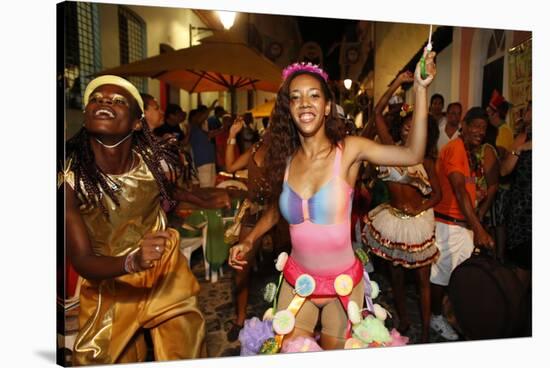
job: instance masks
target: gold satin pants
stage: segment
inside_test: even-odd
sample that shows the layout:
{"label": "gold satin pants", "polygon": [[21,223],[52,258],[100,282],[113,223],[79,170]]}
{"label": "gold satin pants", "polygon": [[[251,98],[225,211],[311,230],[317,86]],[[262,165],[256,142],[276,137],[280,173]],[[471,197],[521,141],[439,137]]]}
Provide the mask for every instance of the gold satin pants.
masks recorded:
{"label": "gold satin pants", "polygon": [[84,280],[81,287],[79,323],[79,333],[75,341],[73,365],[125,363],[145,361],[146,347],[143,330],[149,328],[153,342],[155,361],[207,357],[204,343],[205,333],[205,320],[198,306],[197,299],[199,284],[189,268],[186,260],[179,251],[179,233],[172,229],[168,229],[171,235],[161,259],[151,269],[142,272],[124,275],[114,279],[97,281],[91,280]]}

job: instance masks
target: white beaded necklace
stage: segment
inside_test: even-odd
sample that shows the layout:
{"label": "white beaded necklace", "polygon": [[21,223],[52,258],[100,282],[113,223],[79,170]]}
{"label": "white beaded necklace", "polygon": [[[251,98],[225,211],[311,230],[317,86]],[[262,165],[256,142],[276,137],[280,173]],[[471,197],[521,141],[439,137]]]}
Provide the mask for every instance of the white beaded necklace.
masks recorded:
{"label": "white beaded necklace", "polygon": [[118,146],[132,136],[133,132],[132,130],[130,133],[118,142],[112,145],[109,145],[105,144],[95,137],[94,138],[99,144],[106,148],[114,148]]}

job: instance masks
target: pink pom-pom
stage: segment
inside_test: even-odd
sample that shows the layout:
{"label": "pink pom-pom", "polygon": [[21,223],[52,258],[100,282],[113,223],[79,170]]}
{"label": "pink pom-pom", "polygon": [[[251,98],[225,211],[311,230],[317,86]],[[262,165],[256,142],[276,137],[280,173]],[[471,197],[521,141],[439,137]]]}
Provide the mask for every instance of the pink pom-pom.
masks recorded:
{"label": "pink pom-pom", "polygon": [[282,75],[284,81],[290,76],[295,73],[299,71],[304,71],[320,75],[327,83],[328,79],[328,74],[324,71],[317,65],[315,65],[310,62],[306,63],[302,62],[300,63],[295,63],[288,66],[283,70]]}
{"label": "pink pom-pom", "polygon": [[402,346],[406,345],[409,341],[409,339],[407,336],[403,336],[394,328],[390,331],[391,343],[390,343],[385,346]]}
{"label": "pink pom-pom", "polygon": [[290,339],[283,342],[283,346],[281,352],[284,353],[303,352],[324,351],[317,343],[314,338],[300,336],[295,338]]}

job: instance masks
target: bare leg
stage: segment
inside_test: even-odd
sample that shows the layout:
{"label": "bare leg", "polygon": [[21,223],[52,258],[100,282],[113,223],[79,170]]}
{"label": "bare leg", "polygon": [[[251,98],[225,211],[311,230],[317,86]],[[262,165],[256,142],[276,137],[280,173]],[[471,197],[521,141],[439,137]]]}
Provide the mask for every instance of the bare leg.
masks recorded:
{"label": "bare leg", "polygon": [[421,267],[416,270],[417,283],[420,291],[420,303],[421,311],[422,329],[421,342],[425,343],[429,341],[429,335],[431,308],[430,301],[430,283],[429,279],[431,266],[429,265],[427,266]]}
{"label": "bare leg", "polygon": [[[228,341],[233,341],[238,338],[238,334],[245,322],[249,295],[250,272],[253,267],[255,259],[255,251],[250,251],[247,255],[248,264],[241,270],[235,270],[234,275],[235,291],[234,289],[235,299],[235,319],[234,324],[227,335]],[[239,238],[241,240],[245,238],[249,234],[252,229],[252,227],[242,226]]]}
{"label": "bare leg", "polygon": [[[236,325],[242,326],[246,317],[246,311],[248,302],[250,278],[250,271],[254,263],[255,257],[255,252],[252,251],[247,254],[248,259],[248,263],[242,270],[234,272],[235,278],[236,313]],[[251,232],[252,227],[242,226],[239,238],[243,239]]]}
{"label": "bare leg", "polygon": [[405,292],[404,271],[403,267],[399,266],[395,266],[391,265],[390,268],[392,284],[394,300],[398,316],[399,316],[399,325],[397,328],[400,333],[405,333],[410,325],[406,308],[406,301]]}

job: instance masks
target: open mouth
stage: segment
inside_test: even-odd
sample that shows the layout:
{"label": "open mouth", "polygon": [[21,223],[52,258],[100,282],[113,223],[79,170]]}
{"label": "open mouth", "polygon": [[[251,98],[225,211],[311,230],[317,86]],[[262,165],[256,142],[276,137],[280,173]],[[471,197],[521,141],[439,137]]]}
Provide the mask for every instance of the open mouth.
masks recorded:
{"label": "open mouth", "polygon": [[300,122],[307,123],[308,123],[314,120],[315,116],[313,113],[309,112],[304,112],[299,114],[299,118]]}
{"label": "open mouth", "polygon": [[481,142],[483,138],[484,137],[478,136],[473,136],[472,139],[475,143],[481,143]]}
{"label": "open mouth", "polygon": [[93,115],[95,118],[104,119],[113,119],[115,118],[115,114],[111,109],[107,108],[98,108],[98,109],[94,111]]}

